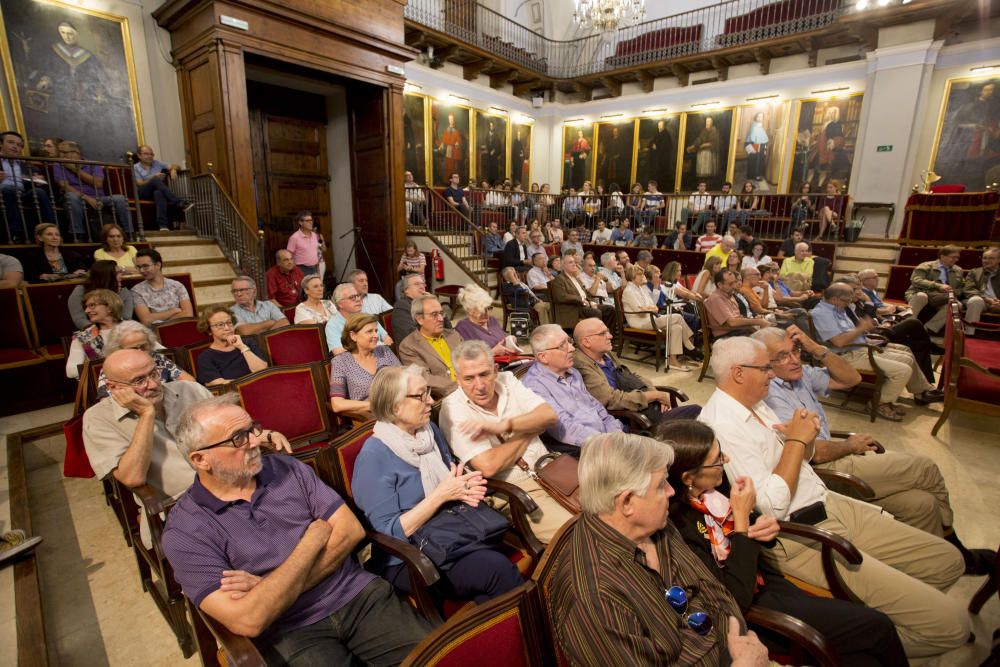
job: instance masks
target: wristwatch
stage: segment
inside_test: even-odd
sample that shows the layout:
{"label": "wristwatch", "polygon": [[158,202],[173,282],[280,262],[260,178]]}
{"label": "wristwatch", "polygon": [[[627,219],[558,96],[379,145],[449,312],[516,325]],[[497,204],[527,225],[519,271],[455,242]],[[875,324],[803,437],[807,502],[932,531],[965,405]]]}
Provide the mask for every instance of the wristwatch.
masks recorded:
{"label": "wristwatch", "polygon": [[812,355],[818,360],[821,361],[827,356],[829,352],[828,348],[824,346],[820,346],[821,350],[821,353]]}

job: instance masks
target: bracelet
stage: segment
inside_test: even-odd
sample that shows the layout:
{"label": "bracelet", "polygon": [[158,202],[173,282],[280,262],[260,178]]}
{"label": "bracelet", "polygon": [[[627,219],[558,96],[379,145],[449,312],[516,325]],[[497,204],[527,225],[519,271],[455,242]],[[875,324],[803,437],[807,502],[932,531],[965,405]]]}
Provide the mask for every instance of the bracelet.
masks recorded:
{"label": "bracelet", "polygon": [[236,349],[238,349],[242,353],[246,353],[250,348],[246,345]]}
{"label": "bracelet", "polygon": [[800,439],[790,438],[786,438],[784,441],[786,444],[790,442],[797,442],[803,445],[805,449],[808,449],[809,445],[810,444]]}

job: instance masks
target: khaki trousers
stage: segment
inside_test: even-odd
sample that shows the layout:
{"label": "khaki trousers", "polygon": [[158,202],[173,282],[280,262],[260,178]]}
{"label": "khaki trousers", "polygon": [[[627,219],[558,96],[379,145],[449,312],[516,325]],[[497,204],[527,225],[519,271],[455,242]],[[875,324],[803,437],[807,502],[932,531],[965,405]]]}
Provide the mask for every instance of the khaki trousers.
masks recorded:
{"label": "khaki trousers", "polygon": [[935,309],[934,315],[925,323],[925,327],[928,331],[936,333],[941,331],[950,312],[948,308],[948,293],[940,292],[936,292],[930,296],[924,292],[919,292],[910,296],[908,303],[912,311],[913,317],[917,317],[926,306]]}
{"label": "khaki trousers", "polygon": [[[983,312],[989,312],[993,313],[1000,312],[1000,307],[994,306],[988,308],[984,299],[979,296],[972,296],[967,301],[965,305],[965,321],[969,323],[979,322],[982,318]],[[967,325],[965,329],[966,334],[971,335],[975,334],[975,328]]]}
{"label": "khaki trousers", "polygon": [[831,462],[820,464],[815,467],[852,474],[867,482],[876,493],[871,502],[883,508],[899,521],[939,537],[943,537],[943,527],[952,527],[954,518],[946,485],[937,465],[927,457],[898,452],[887,451],[881,455],[870,451],[864,455],[850,455]]}
{"label": "khaki trousers", "polygon": [[669,346],[668,355],[679,355],[683,353],[684,349],[693,349],[693,345],[692,341],[693,333],[681,315],[677,313],[672,313],[668,315],[658,315],[655,319],[655,325],[658,330],[664,330],[669,326]]}
{"label": "khaki trousers", "polygon": [[[939,654],[963,645],[967,641],[971,628],[969,616],[962,601],[948,597],[945,593],[964,573],[964,561],[958,549],[944,540],[892,519],[873,506],[830,492],[826,499],[827,520],[817,525],[851,541],[863,553],[863,562],[856,567],[838,563],[838,570],[847,586],[868,606],[886,613],[893,620],[907,655],[912,658]],[[781,537],[775,547],[763,553],[783,572],[820,587],[827,586],[821,563],[820,548],[815,542],[797,537]]]}
{"label": "khaki trousers", "polygon": [[[547,493],[534,479],[527,478],[514,484],[526,492],[538,504],[538,510],[529,516],[534,534],[542,543],[547,544],[559,529],[573,516]],[[509,509],[505,508],[503,512],[509,516]]]}
{"label": "khaki trousers", "polygon": [[552,323],[550,307],[549,302],[539,301],[532,307],[538,316],[540,324],[548,324]]}
{"label": "khaki trousers", "polygon": [[[904,346],[889,343],[882,352],[874,354],[876,363],[886,376],[882,391],[881,402],[886,403],[896,402],[905,387],[915,395],[934,388],[927,380],[909,349]],[[866,348],[852,348],[840,355],[858,370],[873,371]]]}

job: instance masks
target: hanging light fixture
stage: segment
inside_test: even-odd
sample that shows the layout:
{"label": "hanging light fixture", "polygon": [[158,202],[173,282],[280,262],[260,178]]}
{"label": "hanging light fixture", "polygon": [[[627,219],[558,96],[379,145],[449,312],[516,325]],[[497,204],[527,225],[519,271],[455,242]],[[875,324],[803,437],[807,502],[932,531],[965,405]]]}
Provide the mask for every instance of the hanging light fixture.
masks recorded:
{"label": "hanging light fixture", "polygon": [[581,28],[595,32],[611,32],[620,28],[629,26],[644,20],[646,15],[645,0],[576,0],[576,10],[574,14],[574,21]]}

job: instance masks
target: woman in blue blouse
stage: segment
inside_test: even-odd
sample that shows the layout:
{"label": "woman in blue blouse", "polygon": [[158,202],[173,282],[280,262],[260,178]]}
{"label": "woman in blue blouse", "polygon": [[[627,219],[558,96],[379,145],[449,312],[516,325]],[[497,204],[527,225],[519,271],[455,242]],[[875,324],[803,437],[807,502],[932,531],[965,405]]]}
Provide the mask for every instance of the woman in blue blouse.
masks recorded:
{"label": "woman in blue blouse", "polygon": [[[463,474],[437,426],[430,422],[432,400],[429,388],[419,367],[385,367],[374,377],[369,396],[371,411],[377,420],[373,435],[365,443],[355,463],[352,484],[356,502],[376,531],[410,542],[417,530],[448,505],[461,502],[474,507],[485,497],[485,481],[480,472]],[[487,546],[440,567],[447,597],[484,602],[524,583],[517,569],[503,553]],[[377,572],[400,590],[409,593],[412,586],[405,566],[398,558],[390,557],[375,563]]]}

